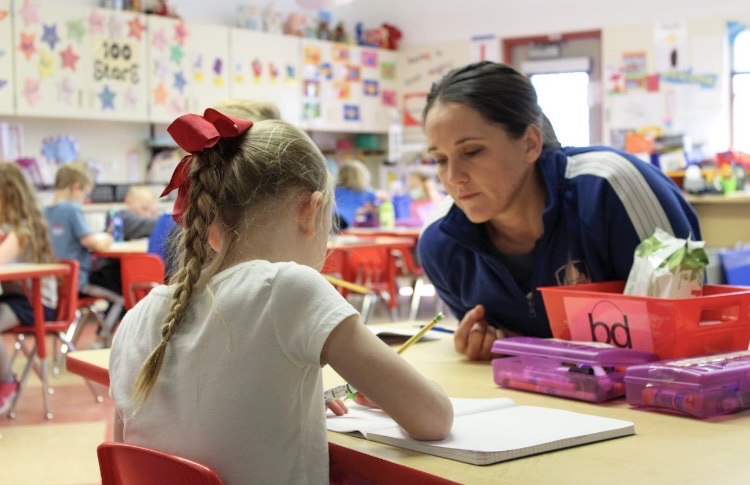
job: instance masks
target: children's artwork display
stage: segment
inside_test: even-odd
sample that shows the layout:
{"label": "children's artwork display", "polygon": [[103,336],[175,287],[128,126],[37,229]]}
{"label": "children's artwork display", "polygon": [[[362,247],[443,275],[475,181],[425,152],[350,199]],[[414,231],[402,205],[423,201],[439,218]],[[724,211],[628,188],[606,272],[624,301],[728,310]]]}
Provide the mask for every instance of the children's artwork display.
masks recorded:
{"label": "children's artwork display", "polygon": [[11,28],[11,11],[10,0],[0,0],[0,114],[13,114],[13,88],[14,86],[12,74],[12,54],[13,38]]}
{"label": "children's artwork display", "polygon": [[[22,115],[123,120],[143,120],[146,116],[145,42],[146,16],[137,13],[91,8],[48,1],[20,0],[15,2],[13,38],[11,47],[14,51],[15,70],[0,69],[2,73],[14,71],[16,98],[16,114]],[[0,3],[0,18],[6,9]],[[0,56],[0,63],[4,62],[7,54]],[[0,51],[5,50],[0,39]],[[7,30],[2,28],[0,38]]]}
{"label": "children's artwork display", "polygon": [[200,113],[220,101],[229,98],[229,27],[186,22],[180,19],[154,16],[148,16],[148,47],[150,59],[147,71],[149,82],[149,121],[169,123],[176,117],[187,112]]}
{"label": "children's artwork display", "polygon": [[296,125],[301,122],[303,106],[302,97],[302,86],[300,74],[301,42],[299,37],[278,35],[241,29],[231,29],[229,37],[229,57],[231,61],[229,80],[230,98],[237,100],[270,101],[278,106],[283,119]]}
{"label": "children's artwork display", "polygon": [[354,131],[376,133],[386,133],[395,112],[398,86],[397,53],[376,48],[335,43],[317,40],[304,39],[301,46],[303,107],[302,126],[307,129],[330,131]]}

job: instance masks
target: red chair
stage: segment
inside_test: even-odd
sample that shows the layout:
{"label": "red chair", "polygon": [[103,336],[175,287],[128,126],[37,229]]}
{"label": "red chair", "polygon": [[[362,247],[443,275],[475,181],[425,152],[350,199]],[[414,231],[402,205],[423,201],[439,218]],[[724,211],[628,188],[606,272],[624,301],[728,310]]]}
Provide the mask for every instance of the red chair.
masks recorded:
{"label": "red chair", "polygon": [[165,266],[162,260],[158,255],[147,253],[140,254],[129,254],[121,258],[121,277],[124,306],[125,310],[129,310],[139,301],[143,298],[155,287],[164,283],[165,277]]}
{"label": "red chair", "polygon": [[123,443],[111,442],[104,442],[97,447],[97,454],[102,481],[102,485],[155,485],[170,484],[193,485],[221,485],[222,481],[212,469],[196,462],[167,453],[143,447]]}
{"label": "red chair", "polygon": [[[79,263],[75,260],[62,260],[58,262],[68,265],[70,270],[58,283],[58,300],[55,320],[45,322],[45,334],[54,336],[62,341],[66,347],[75,350],[75,346],[69,337],[69,330],[72,324],[77,321],[79,268]],[[45,390],[49,390],[49,395],[54,392],[49,386],[47,367],[47,361],[36,364],[36,358],[38,354],[36,344],[30,349],[26,344],[26,337],[35,335],[34,327],[17,325],[6,332],[16,334],[15,350],[11,358],[11,362],[16,358],[19,352],[23,353],[28,360],[19,380],[18,392],[7,416],[14,418],[17,403],[30,372],[33,369],[43,382],[42,390],[45,416],[48,420],[53,417],[49,407],[48,396]],[[89,381],[86,381],[98,402],[102,403],[103,399]]]}

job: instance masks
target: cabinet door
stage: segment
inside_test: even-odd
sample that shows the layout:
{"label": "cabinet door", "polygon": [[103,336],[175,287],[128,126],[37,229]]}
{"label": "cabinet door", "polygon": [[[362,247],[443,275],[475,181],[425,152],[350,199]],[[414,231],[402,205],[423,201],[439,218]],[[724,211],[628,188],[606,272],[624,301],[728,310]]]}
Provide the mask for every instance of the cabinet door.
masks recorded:
{"label": "cabinet door", "polygon": [[17,115],[124,120],[146,120],[146,86],[143,68],[146,54],[144,41],[145,19],[141,14],[72,5],[49,1],[22,0],[15,2],[14,35],[15,80],[17,96]]}
{"label": "cabinet door", "polygon": [[300,124],[302,117],[302,94],[300,78],[300,67],[301,39],[297,37],[279,35],[240,29],[230,29],[230,94],[232,99],[243,99],[272,102],[279,107],[283,119],[296,125]]}
{"label": "cabinet door", "polygon": [[310,130],[353,132],[361,131],[361,112],[362,90],[360,56],[361,51],[360,47],[317,40],[302,39],[302,51],[303,127]]}
{"label": "cabinet door", "polygon": [[12,60],[13,38],[11,30],[11,11],[10,0],[0,0],[0,115],[11,114],[14,112],[13,99],[13,90],[14,84],[12,75],[13,71],[12,64]]}
{"label": "cabinet door", "polygon": [[398,122],[397,99],[398,84],[397,79],[397,71],[398,55],[395,51],[362,47],[360,56],[362,83],[362,101],[361,105],[362,131],[370,133],[387,133],[390,125],[394,121]]}
{"label": "cabinet door", "polygon": [[150,91],[149,96],[151,121],[168,123],[181,114],[189,112],[202,114],[204,110],[229,97],[228,59],[229,43],[229,27],[188,22],[164,17],[148,16],[150,61],[148,71]]}

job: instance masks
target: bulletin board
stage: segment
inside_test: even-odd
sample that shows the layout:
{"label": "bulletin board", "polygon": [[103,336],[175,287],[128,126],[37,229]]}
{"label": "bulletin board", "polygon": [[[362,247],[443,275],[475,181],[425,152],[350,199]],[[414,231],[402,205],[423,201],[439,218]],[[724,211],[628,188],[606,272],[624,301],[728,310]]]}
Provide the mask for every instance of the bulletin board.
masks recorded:
{"label": "bulletin board", "polygon": [[[728,94],[723,78],[722,56],[725,40],[723,32],[706,33],[707,28],[693,29],[702,31],[701,35],[691,35],[688,22],[674,21],[641,27],[644,35],[639,35],[631,28],[629,33],[621,28],[605,29],[604,41],[611,43],[605,49],[605,104],[607,112],[607,135],[611,137],[616,131],[635,130],[648,126],[660,127],[667,134],[685,134],[693,144],[702,146],[708,153],[725,150],[729,143],[728,115],[725,104]],[[632,47],[626,50],[617,46],[626,42]],[[639,38],[641,43],[638,48],[631,48],[638,43]]]}

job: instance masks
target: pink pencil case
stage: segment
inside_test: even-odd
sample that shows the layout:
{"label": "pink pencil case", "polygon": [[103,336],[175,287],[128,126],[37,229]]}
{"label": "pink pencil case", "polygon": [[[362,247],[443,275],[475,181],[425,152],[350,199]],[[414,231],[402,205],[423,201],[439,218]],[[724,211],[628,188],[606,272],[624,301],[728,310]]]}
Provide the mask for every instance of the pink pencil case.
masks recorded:
{"label": "pink pencil case", "polygon": [[492,347],[493,353],[509,356],[492,360],[494,382],[503,387],[593,402],[601,402],[625,395],[624,373],[628,366],[645,363],[657,360],[657,356],[651,353],[637,350],[616,348],[606,344],[591,342],[574,342],[555,339],[546,339],[531,337],[511,337],[497,340]]}
{"label": "pink pencil case", "polygon": [[640,407],[665,410],[702,418],[731,413],[750,408],[750,351],[741,351],[690,358],[665,360],[628,368],[625,375],[626,399],[629,404]]}

